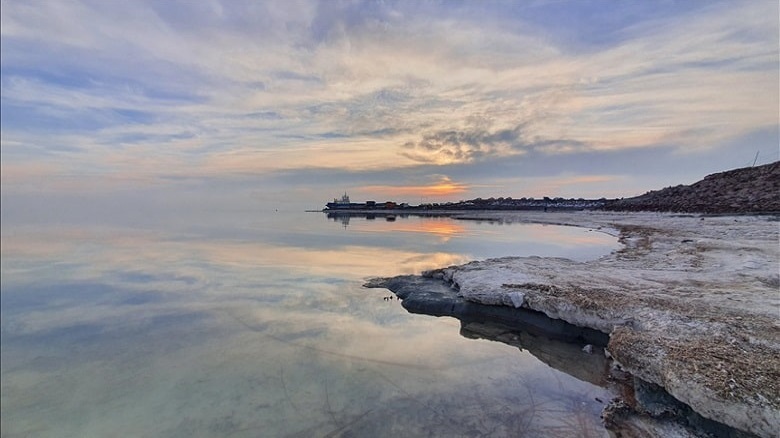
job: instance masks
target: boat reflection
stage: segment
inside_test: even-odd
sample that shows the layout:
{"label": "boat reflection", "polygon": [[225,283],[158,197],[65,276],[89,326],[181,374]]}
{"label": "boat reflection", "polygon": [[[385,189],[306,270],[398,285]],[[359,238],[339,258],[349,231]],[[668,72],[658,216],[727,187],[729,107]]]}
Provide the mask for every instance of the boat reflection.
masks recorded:
{"label": "boat reflection", "polygon": [[341,223],[345,229],[348,227],[352,218],[358,218],[371,221],[375,220],[378,218],[383,219],[388,222],[394,222],[399,215],[403,218],[408,218],[409,214],[404,214],[398,215],[394,213],[381,212],[363,213],[358,213],[343,211],[334,211],[332,212],[327,212],[327,218]]}

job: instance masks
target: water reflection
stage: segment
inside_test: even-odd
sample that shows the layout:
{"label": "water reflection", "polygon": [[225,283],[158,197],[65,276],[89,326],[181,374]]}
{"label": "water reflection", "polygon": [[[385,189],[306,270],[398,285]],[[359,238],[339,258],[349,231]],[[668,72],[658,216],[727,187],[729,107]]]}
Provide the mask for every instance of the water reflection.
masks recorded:
{"label": "water reflection", "polygon": [[[565,257],[575,260],[582,261],[599,257],[616,248],[616,238],[603,233],[577,227],[481,220],[480,221],[452,219],[451,215],[422,214],[327,212],[328,219],[342,224],[347,233],[342,235],[348,239],[362,234],[380,238],[392,235],[393,244],[407,243],[419,250],[434,247],[446,248],[450,252],[467,255],[470,259],[482,259],[491,257],[532,255],[543,256]],[[372,216],[380,217],[390,215],[394,217],[394,221],[374,220]]]}
{"label": "water reflection", "polygon": [[388,222],[363,220],[343,234],[321,215],[298,215],[235,219],[231,226],[182,221],[176,229],[133,229],[117,227],[2,226],[0,310],[2,436],[309,436],[313,435],[394,436],[515,436],[521,432],[542,435],[572,427],[602,435],[595,396],[606,400],[605,389],[556,370],[514,346],[463,337],[457,320],[408,314],[396,301],[382,301],[386,292],[361,288],[364,277],[408,273],[463,261],[490,249],[479,247],[485,236],[512,241],[518,230],[440,221],[424,226],[400,218],[393,224],[418,231],[389,232]]}
{"label": "water reflection", "polygon": [[[350,231],[361,232],[388,233],[392,232],[415,233],[422,233],[438,237],[443,243],[453,237],[461,236],[467,233],[467,228],[457,221],[453,220],[447,215],[422,215],[387,213],[361,213],[339,212],[327,212],[327,218],[339,222],[346,229],[350,224],[350,218],[353,225]],[[366,226],[365,221],[372,221]],[[374,222],[378,218],[383,220]]]}

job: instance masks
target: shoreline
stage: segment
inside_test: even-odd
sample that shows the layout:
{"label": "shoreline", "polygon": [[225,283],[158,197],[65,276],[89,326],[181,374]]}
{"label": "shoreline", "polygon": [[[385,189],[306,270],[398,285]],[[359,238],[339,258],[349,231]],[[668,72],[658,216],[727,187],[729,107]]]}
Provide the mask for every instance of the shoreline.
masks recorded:
{"label": "shoreline", "polygon": [[[478,261],[427,272],[421,276],[453,289],[457,297],[469,303],[533,310],[578,327],[594,329],[609,335],[606,351],[617,368],[632,375],[637,394],[646,394],[648,385],[657,386],[702,417],[757,436],[772,437],[780,425],[780,257],[778,216],[626,213],[594,211],[560,212],[449,211],[446,215],[458,219],[578,226],[601,232],[616,232],[623,248],[596,260],[577,262],[562,258],[508,257]],[[616,429],[648,431],[642,424],[671,416],[669,407],[649,407],[640,400],[619,400],[605,408],[605,423]],[[383,287],[378,279],[373,287]]]}

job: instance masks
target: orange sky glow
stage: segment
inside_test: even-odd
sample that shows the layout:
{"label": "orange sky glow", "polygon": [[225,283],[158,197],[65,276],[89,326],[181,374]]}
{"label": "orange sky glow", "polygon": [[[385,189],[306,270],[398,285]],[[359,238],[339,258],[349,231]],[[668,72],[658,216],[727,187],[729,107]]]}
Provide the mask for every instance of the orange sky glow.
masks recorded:
{"label": "orange sky glow", "polygon": [[[711,173],[778,160],[780,85],[777,2],[607,2],[470,2],[423,6],[413,2],[319,2],[251,2],[252,8],[225,1],[218,14],[204,7],[175,8],[164,1],[94,2],[75,0],[65,5],[55,2],[3,2],[2,161],[2,194],[21,198],[42,193],[81,199],[96,192],[145,191],[177,199],[181,190],[222,199],[226,193],[313,208],[346,191],[357,201],[441,202],[494,197],[632,197],[668,185],[692,183]],[[234,26],[244,21],[263,25]]]}
{"label": "orange sky glow", "polygon": [[394,197],[410,199],[428,198],[443,199],[451,199],[467,192],[471,188],[468,184],[456,182],[445,177],[434,183],[423,185],[372,185],[360,187],[358,191],[361,193],[373,194],[390,198]]}

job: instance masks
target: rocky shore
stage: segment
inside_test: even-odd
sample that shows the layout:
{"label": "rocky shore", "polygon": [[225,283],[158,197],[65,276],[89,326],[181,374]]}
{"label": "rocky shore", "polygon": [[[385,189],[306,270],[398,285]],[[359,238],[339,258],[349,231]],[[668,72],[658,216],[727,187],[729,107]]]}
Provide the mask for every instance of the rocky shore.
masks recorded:
{"label": "rocky shore", "polygon": [[[470,219],[571,225],[614,234],[624,248],[598,260],[579,262],[558,258],[512,257],[479,261],[424,273],[422,277],[402,277],[372,280],[368,286],[385,287],[399,294],[405,307],[433,315],[468,311],[469,303],[496,309],[496,317],[511,318],[511,312],[531,311],[609,336],[604,352],[613,362],[613,369],[626,374],[634,390],[605,408],[605,424],[618,435],[668,435],[672,428],[678,436],[705,434],[693,417],[700,415],[707,422],[729,426],[715,433],[736,436],[774,437],[780,429],[780,242],[778,215],[713,216],[583,211],[579,212],[496,212],[470,213],[460,219]],[[438,288],[439,294],[417,299],[414,295]],[[677,426],[658,426],[673,417]]]}
{"label": "rocky shore", "polygon": [[760,166],[749,167],[708,175],[702,180],[691,185],[680,185],[650,192],[636,197],[611,201],[605,204],[601,209],[616,211],[692,212],[725,214],[738,213],[753,213],[780,212],[780,161]]}

